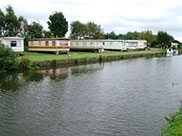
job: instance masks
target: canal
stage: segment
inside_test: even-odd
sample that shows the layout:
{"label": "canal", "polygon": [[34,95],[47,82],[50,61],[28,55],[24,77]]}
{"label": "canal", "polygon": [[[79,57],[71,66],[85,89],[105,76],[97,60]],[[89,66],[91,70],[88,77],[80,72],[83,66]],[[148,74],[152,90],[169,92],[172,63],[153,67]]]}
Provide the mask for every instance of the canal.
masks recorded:
{"label": "canal", "polygon": [[16,72],[0,75],[0,136],[160,136],[160,132],[165,122],[164,117],[174,113],[178,111],[180,107],[180,100],[182,100],[182,56],[175,56],[171,57],[164,57],[142,58],[124,60],[98,64],[93,64],[70,67],[50,69],[36,71],[22,72],[20,73]]}

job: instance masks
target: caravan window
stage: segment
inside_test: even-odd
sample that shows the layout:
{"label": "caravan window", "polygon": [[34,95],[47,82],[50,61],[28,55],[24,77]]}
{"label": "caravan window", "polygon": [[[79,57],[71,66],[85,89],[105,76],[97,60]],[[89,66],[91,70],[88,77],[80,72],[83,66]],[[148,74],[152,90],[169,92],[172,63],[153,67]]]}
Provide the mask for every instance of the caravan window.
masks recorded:
{"label": "caravan window", "polygon": [[92,42],[89,44],[92,46],[95,44]]}
{"label": "caravan window", "polygon": [[83,46],[86,46],[86,42],[83,42]]}
{"label": "caravan window", "polygon": [[39,46],[41,46],[41,41],[39,41]]}
{"label": "caravan window", "polygon": [[45,45],[46,43],[46,46],[49,46],[49,41],[46,41]]}
{"label": "caravan window", "polygon": [[17,46],[17,42],[15,41],[11,41],[11,47],[16,47]]}
{"label": "caravan window", "polygon": [[54,41],[52,41],[52,46],[55,46],[56,44],[56,42]]}
{"label": "caravan window", "polygon": [[68,46],[68,41],[59,41],[59,45],[62,46]]}
{"label": "caravan window", "polygon": [[31,46],[33,46],[33,41],[31,41]]}

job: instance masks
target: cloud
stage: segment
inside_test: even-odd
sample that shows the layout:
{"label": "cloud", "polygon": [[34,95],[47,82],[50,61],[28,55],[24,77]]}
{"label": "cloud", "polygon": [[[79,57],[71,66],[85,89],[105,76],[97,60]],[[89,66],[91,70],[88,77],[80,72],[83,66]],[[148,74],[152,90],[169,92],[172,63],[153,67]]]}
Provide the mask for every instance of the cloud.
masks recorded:
{"label": "cloud", "polygon": [[84,0],[79,0],[75,1],[71,0],[53,0],[48,2],[52,5],[62,4],[69,5],[71,6],[72,4],[73,6],[78,5],[82,5],[86,4]]}
{"label": "cloud", "polygon": [[48,17],[55,11],[61,11],[64,15],[70,24],[73,21],[78,20],[86,24],[88,21],[92,21],[98,24],[100,24],[104,32],[108,32],[115,31],[115,33],[126,33],[129,31],[139,31],[152,30],[155,34],[160,30],[166,31],[178,38],[182,37],[181,28],[182,20],[182,8],[181,10],[182,1],[180,0],[146,0],[111,0],[113,1],[107,0],[76,0],[78,1],[72,0],[33,0],[29,1],[15,0],[17,1],[9,0],[0,0],[0,8],[4,10],[5,7],[9,4],[14,8],[16,15],[21,15],[28,19],[30,22],[38,20],[47,29],[47,25]]}

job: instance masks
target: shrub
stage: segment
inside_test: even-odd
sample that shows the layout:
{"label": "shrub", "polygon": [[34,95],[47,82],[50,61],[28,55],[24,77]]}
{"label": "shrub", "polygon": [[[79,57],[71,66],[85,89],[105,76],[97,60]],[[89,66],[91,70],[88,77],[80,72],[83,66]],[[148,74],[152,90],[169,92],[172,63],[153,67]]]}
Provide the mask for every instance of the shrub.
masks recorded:
{"label": "shrub", "polygon": [[18,68],[18,66],[17,53],[15,52],[10,48],[6,47],[2,44],[0,44],[0,72],[3,72],[16,69]]}
{"label": "shrub", "polygon": [[176,46],[172,46],[172,49],[175,50],[177,49]]}
{"label": "shrub", "polygon": [[25,58],[21,58],[19,65],[19,68],[22,69],[31,69],[31,61],[29,59]]}
{"label": "shrub", "polygon": [[182,110],[181,108],[179,113],[178,111],[175,115],[173,115],[169,118],[165,117],[165,118],[167,122],[166,126],[162,129],[162,136],[181,136],[182,134]]}

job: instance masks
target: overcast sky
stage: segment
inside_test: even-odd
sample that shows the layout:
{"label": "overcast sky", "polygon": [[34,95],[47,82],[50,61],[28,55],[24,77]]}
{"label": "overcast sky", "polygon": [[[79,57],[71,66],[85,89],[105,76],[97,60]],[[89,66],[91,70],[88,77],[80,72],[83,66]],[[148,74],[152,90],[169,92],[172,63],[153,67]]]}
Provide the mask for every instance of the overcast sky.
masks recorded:
{"label": "overcast sky", "polygon": [[92,21],[98,24],[100,24],[105,33],[113,31],[118,34],[119,33],[125,34],[129,31],[140,31],[151,30],[155,34],[160,30],[165,31],[174,36],[178,40],[182,41],[182,0],[0,0],[0,8],[4,11],[5,7],[10,4],[13,8],[17,16],[21,15],[25,17],[29,22],[35,21],[39,21],[43,25],[46,30],[48,26],[47,23],[49,15],[50,15],[55,11],[61,11],[64,15],[69,23],[69,24],[73,21],[78,20],[86,24],[88,21]]}

